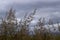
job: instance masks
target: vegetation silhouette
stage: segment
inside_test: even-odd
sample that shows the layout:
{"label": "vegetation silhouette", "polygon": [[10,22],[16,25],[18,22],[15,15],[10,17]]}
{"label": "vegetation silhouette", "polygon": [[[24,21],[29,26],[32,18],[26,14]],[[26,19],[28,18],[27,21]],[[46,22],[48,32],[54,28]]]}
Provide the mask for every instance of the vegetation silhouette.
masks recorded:
{"label": "vegetation silhouette", "polygon": [[[44,27],[45,23],[45,18],[40,18],[37,23],[34,27],[34,28],[33,32],[34,31],[33,33],[31,30],[29,33],[29,26],[30,28],[29,24],[30,25],[32,20],[34,19],[34,15],[36,14],[37,9],[36,9],[31,13],[28,15],[27,13],[25,14],[23,20],[22,18],[18,24],[17,20],[18,21],[15,15],[15,9],[14,11],[11,7],[10,10],[7,12],[6,17],[7,18],[1,18],[2,22],[1,20],[0,29],[0,40],[60,40],[60,35],[54,35],[51,33],[49,25],[53,25],[51,26],[55,29],[53,30],[56,30],[53,24],[53,22],[50,18],[48,24],[48,30]],[[57,22],[58,26],[58,30],[60,31],[60,27],[59,22]],[[30,32],[31,32],[33,34],[30,35]],[[19,31],[16,31],[17,30]]]}

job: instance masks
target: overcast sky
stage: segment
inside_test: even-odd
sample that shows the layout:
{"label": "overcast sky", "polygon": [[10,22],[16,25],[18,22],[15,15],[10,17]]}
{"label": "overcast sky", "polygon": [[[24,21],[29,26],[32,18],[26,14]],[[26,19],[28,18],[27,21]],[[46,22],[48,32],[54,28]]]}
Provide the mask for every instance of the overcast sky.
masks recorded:
{"label": "overcast sky", "polygon": [[[14,7],[12,8],[16,10],[16,14],[17,18],[21,18],[25,15],[22,15],[26,13],[28,12],[28,13],[32,11],[36,8],[37,8],[37,11],[35,17],[37,19],[40,17],[44,17],[48,19],[48,18],[52,18],[54,20],[60,20],[60,0],[0,0],[0,17],[5,15],[5,12],[8,11],[9,8]],[[33,22],[34,22],[34,21],[33,20]]]}

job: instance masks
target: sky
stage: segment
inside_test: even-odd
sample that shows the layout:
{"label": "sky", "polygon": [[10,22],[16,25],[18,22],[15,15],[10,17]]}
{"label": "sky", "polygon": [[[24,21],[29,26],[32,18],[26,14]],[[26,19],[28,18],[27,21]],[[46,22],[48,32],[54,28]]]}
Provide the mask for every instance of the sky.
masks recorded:
{"label": "sky", "polygon": [[[55,20],[60,21],[60,0],[0,0],[0,17],[4,17],[5,13],[10,9],[8,8],[12,8],[11,7],[16,10],[16,17],[19,19],[23,17],[25,13],[29,13],[32,12],[36,7],[37,9],[37,11],[35,16],[35,20],[36,20],[41,17],[45,17],[46,19],[46,20],[50,18],[55,21],[53,22],[57,21]],[[35,23],[34,20],[33,23]]]}

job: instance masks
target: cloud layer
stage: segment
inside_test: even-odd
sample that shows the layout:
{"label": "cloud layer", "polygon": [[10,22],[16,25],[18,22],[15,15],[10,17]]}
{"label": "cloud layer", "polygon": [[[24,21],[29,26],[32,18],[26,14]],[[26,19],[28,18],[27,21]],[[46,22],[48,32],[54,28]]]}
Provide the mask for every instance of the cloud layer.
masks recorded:
{"label": "cloud layer", "polygon": [[35,19],[39,18],[40,17],[44,17],[48,19],[49,18],[53,19],[54,20],[60,20],[60,0],[0,0],[0,16],[4,16],[6,14],[3,12],[9,11],[7,10],[11,7],[14,7],[12,8],[16,10],[16,14],[17,18],[21,18],[25,15],[22,15],[28,12],[32,12],[31,11],[36,8],[38,9],[35,16],[36,18]]}

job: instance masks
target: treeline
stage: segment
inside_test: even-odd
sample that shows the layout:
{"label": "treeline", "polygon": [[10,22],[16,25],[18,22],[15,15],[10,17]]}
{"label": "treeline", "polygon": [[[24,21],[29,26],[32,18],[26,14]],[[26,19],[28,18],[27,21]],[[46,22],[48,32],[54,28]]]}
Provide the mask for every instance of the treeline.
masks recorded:
{"label": "treeline", "polygon": [[[28,15],[29,14],[25,14],[23,19],[19,20],[21,21],[19,23],[15,15],[15,10],[14,10],[11,8],[7,13],[5,18],[1,18],[2,22],[1,20],[0,29],[0,40],[60,40],[60,36],[53,35],[53,34],[49,32],[51,32],[49,27],[48,31],[44,26],[45,24],[45,18],[42,19],[40,18],[37,23],[34,27],[34,30],[32,31],[28,31],[30,30],[29,27],[31,23],[31,22],[34,18],[35,12],[36,14],[36,9],[31,13]],[[48,28],[50,24],[51,25],[52,23],[52,27],[54,28],[55,31],[56,29],[54,27],[53,23],[50,19],[48,23]],[[58,22],[57,21],[59,31],[60,31],[60,27]],[[33,33],[33,31],[34,31],[34,32]],[[31,33],[33,34],[30,34]]]}

